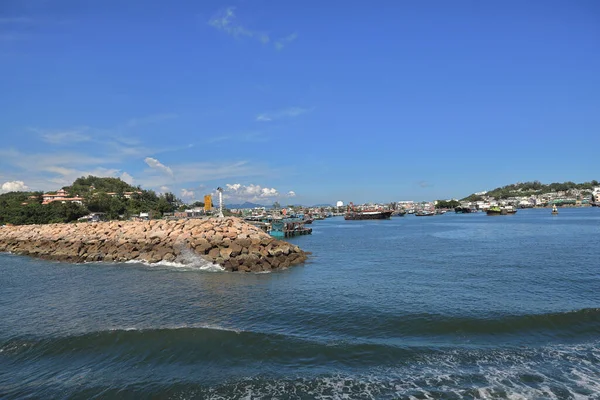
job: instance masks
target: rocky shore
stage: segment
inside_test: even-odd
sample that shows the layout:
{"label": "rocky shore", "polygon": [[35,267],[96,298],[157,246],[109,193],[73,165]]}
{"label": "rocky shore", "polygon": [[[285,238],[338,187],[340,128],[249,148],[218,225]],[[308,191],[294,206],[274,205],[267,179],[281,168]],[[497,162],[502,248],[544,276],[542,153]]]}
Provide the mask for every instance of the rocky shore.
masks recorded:
{"label": "rocky shore", "polygon": [[221,266],[227,271],[256,272],[278,270],[306,261],[306,254],[297,246],[273,238],[258,228],[237,218],[212,218],[208,219],[133,221],[118,221],[90,223],[6,226],[0,228],[0,251],[32,256],[47,259],[72,262],[82,262],[103,261],[112,262],[139,261],[154,263],[162,261],[179,262],[185,264],[202,259]]}

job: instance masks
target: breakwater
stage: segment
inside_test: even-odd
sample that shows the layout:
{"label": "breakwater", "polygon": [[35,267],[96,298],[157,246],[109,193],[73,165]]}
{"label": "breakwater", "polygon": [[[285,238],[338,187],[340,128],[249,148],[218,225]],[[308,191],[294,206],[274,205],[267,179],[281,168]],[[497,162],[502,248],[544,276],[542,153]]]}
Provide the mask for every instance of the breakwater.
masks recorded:
{"label": "breakwater", "polygon": [[0,251],[32,256],[46,259],[73,262],[91,262],[95,261],[122,262],[135,260],[151,263],[165,261],[186,263],[190,256],[198,256],[209,262],[218,264],[228,271],[253,272],[269,271],[285,268],[306,261],[306,254],[299,247],[273,238],[259,229],[237,218],[212,218],[208,219],[171,220],[173,221],[155,220],[138,222],[132,221],[118,221],[90,223],[6,226],[0,228]]}

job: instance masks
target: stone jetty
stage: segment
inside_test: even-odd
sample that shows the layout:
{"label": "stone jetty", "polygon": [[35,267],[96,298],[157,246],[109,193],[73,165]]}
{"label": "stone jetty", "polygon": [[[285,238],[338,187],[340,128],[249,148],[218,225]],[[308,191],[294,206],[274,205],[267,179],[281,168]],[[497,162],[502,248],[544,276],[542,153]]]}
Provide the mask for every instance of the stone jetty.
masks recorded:
{"label": "stone jetty", "polygon": [[307,259],[306,254],[297,246],[273,238],[258,228],[237,218],[212,218],[206,219],[132,221],[119,221],[88,223],[8,226],[0,227],[0,250],[47,259],[72,262],[91,262],[95,261],[122,262],[134,260],[152,263],[163,261],[178,262],[186,264],[199,257],[211,263],[218,264],[228,271],[257,272],[277,270],[301,263]]}

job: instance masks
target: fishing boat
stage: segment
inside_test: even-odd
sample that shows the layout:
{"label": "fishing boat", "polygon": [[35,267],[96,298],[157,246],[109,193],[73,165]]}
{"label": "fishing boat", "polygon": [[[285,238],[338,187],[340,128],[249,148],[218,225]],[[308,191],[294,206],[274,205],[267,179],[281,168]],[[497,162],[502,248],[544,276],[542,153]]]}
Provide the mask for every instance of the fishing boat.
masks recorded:
{"label": "fishing boat", "polygon": [[282,219],[275,219],[271,224],[271,228],[268,233],[272,236],[278,238],[285,238],[303,235],[312,234],[312,228],[308,228],[304,226],[304,222],[296,218],[284,218]]}
{"label": "fishing boat", "polygon": [[345,220],[363,220],[384,219],[390,219],[391,215],[392,215],[392,211],[348,211],[344,216]]}
{"label": "fishing boat", "polygon": [[459,206],[454,208],[455,213],[470,213],[477,212],[477,209],[475,208],[465,207]]}
{"label": "fishing boat", "polygon": [[493,206],[486,210],[487,215],[505,215],[516,214],[517,210],[517,209],[512,206],[506,206],[502,207],[498,206]]}
{"label": "fishing boat", "polygon": [[515,207],[508,205],[510,206],[507,206],[503,207],[503,210],[506,211],[506,214],[516,214],[517,210]]}
{"label": "fishing boat", "polygon": [[401,217],[406,215],[408,213],[404,210],[399,210],[394,212],[393,211],[392,216],[399,216]]}
{"label": "fishing boat", "polygon": [[420,210],[416,212],[415,211],[415,216],[433,216],[437,214],[433,211],[425,210]]}
{"label": "fishing boat", "polygon": [[506,215],[506,211],[501,208],[502,207],[496,206],[492,206],[486,210],[487,215]]}
{"label": "fishing boat", "polygon": [[555,205],[553,205],[551,214],[554,215],[558,215],[558,213],[557,206]]}

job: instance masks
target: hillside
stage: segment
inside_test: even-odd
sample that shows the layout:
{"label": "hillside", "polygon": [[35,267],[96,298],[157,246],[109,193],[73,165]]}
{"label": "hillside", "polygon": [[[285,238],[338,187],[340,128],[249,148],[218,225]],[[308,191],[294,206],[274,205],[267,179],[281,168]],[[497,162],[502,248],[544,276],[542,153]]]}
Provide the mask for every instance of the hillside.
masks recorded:
{"label": "hillside", "polygon": [[157,195],[154,191],[134,187],[117,178],[102,178],[90,176],[78,178],[70,185],[62,188],[72,196],[82,197],[81,205],[74,202],[55,201],[48,204],[42,204],[43,198],[43,192],[11,192],[0,195],[0,224],[37,224],[71,222],[92,212],[104,213],[108,219],[128,218],[143,212],[150,212],[160,216],[165,213],[172,212],[183,206],[182,202],[171,193]]}
{"label": "hillside", "polygon": [[[589,182],[579,183],[569,182],[545,184],[537,181],[511,184],[488,191],[485,196],[493,197],[497,199],[505,199],[510,197],[531,196],[555,192],[566,192],[574,190],[582,190],[591,192],[594,187],[600,185],[595,179]],[[461,200],[464,201],[475,201],[481,199],[481,196],[472,193],[471,195]]]}
{"label": "hillside", "polygon": [[92,176],[88,176],[86,177],[82,177],[75,180],[72,185],[64,187],[62,188],[73,194],[84,195],[89,192],[95,190],[99,192],[112,193],[119,193],[139,191],[141,188],[130,185],[118,178],[103,178]]}

